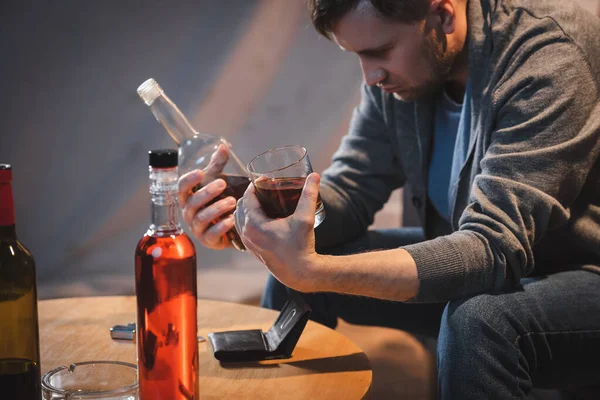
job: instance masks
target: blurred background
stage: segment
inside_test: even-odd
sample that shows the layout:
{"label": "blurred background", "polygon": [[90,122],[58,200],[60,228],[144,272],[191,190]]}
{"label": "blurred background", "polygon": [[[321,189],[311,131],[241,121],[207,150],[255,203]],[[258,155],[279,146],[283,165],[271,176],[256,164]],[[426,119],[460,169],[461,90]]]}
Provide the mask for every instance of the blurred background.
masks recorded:
{"label": "blurred background", "polygon": [[[315,170],[321,172],[327,165],[347,127],[352,108],[357,103],[361,74],[357,60],[314,32],[303,0],[279,0],[177,1],[157,0],[99,1],[4,0],[0,8],[0,35],[2,87],[0,161],[13,164],[18,235],[36,257],[39,298],[133,293],[133,250],[149,224],[148,150],[176,146],[136,94],[136,88],[147,78],[154,77],[200,132],[226,136],[244,163],[268,148],[289,144],[303,144],[308,150]],[[242,302],[259,297],[266,278],[265,268],[249,255],[232,250],[212,251],[197,245],[200,296]],[[378,226],[397,226],[402,222],[400,193],[378,217]]]}
{"label": "blurred background", "polygon": [[[225,136],[245,163],[265,149],[288,144],[302,144],[308,149],[315,171],[321,172],[328,165],[341,137],[345,134],[353,107],[357,104],[361,74],[356,56],[343,52],[313,31],[304,0],[86,0],[1,0],[0,5],[0,89],[0,162],[13,164],[18,237],[36,256],[39,298],[133,294],[134,247],[149,225],[148,150],[176,146],[136,94],[136,88],[148,78],[154,77],[200,132]],[[365,331],[341,326],[368,354],[376,370],[400,371],[404,381],[396,374],[375,373],[373,397],[389,392],[394,384],[406,398],[426,398],[433,394],[435,361],[419,343],[404,333],[382,329]],[[257,304],[268,272],[250,255],[233,250],[211,251],[197,244],[199,297]],[[397,191],[377,216],[374,228],[416,224],[412,209],[403,209],[403,192]],[[598,12],[598,0],[579,0],[589,11]],[[402,354],[402,363],[389,359],[388,354]]]}
{"label": "blurred background", "polygon": [[[133,250],[149,224],[148,150],[176,146],[137,95],[136,88],[149,77],[154,77],[200,132],[222,135],[229,140],[244,163],[265,149],[288,144],[307,146],[315,171],[326,169],[342,135],[346,132],[352,108],[357,104],[361,73],[356,56],[340,51],[335,44],[319,36],[312,28],[304,0],[148,0],[102,1],[2,0],[0,7],[1,90],[0,119],[0,162],[13,164],[18,235],[36,256],[40,298],[133,293]],[[249,255],[232,250],[214,251],[197,246],[200,297],[241,301],[259,296],[266,277],[265,268]],[[374,227],[393,227],[416,223],[412,209],[402,210],[402,195],[399,190],[377,217]],[[586,7],[595,12],[598,0],[579,0]]]}

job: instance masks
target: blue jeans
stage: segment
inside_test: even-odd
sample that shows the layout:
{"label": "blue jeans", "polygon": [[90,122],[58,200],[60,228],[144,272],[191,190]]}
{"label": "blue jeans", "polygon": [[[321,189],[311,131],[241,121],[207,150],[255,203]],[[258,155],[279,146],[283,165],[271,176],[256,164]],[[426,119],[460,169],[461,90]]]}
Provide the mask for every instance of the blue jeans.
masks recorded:
{"label": "blue jeans", "polygon": [[[312,319],[332,328],[336,326],[338,317],[352,324],[390,327],[424,335],[437,336],[438,392],[441,399],[525,399],[532,387],[547,388],[567,388],[600,386],[600,275],[582,270],[571,270],[544,276],[522,279],[520,287],[511,292],[499,294],[484,294],[443,304],[410,304],[329,293],[314,293],[301,295],[313,309]],[[373,249],[393,248],[423,240],[422,230],[413,228],[381,231],[371,231],[357,240],[327,252],[331,254],[350,254]],[[281,309],[291,291],[271,276],[267,282],[261,306],[273,309]]]}

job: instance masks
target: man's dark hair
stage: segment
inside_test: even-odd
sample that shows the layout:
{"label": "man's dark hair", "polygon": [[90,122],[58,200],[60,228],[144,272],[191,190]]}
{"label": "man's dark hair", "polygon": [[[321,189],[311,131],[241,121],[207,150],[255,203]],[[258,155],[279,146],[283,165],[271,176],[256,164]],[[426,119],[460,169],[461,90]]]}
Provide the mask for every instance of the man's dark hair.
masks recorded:
{"label": "man's dark hair", "polygon": [[311,15],[313,25],[318,32],[328,38],[331,38],[331,33],[335,26],[344,15],[353,10],[363,1],[369,1],[375,10],[379,13],[381,17],[400,22],[409,23],[419,21],[425,18],[430,4],[429,0],[308,0],[308,5]]}

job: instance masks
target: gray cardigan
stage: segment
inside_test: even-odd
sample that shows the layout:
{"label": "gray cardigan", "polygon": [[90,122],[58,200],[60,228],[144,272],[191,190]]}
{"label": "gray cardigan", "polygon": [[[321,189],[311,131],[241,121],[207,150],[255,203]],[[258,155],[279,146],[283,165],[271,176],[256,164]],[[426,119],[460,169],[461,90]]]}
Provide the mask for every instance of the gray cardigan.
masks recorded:
{"label": "gray cardigan", "polygon": [[461,171],[451,214],[451,233],[436,237],[445,223],[427,207],[428,158],[433,130],[433,101],[402,102],[374,87],[363,85],[361,101],[355,110],[349,131],[334,156],[332,165],[323,173],[321,196],[326,207],[327,218],[316,231],[318,247],[328,246],[359,236],[373,221],[374,215],[387,201],[392,190],[410,182],[421,221],[430,240],[405,247],[416,261],[420,285],[419,293],[412,301],[433,302],[510,289],[523,277],[571,268],[588,268],[600,272],[600,103],[600,20],[571,2],[559,0],[468,0],[469,77],[471,86],[471,136],[467,159]]}

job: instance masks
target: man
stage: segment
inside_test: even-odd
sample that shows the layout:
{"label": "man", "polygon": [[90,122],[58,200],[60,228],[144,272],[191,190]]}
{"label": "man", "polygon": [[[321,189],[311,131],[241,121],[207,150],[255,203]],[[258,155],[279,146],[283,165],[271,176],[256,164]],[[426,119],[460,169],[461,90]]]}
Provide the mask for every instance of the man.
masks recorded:
{"label": "man", "polygon": [[[309,0],[314,27],[346,51],[358,54],[364,76],[361,103],[355,110],[350,129],[321,181],[317,174],[309,175],[295,213],[286,219],[270,220],[263,213],[251,184],[236,209],[235,224],[248,250],[264,263],[275,278],[269,279],[263,300],[265,307],[281,308],[290,289],[305,293],[316,320],[334,327],[339,316],[353,323],[388,326],[417,332],[438,334],[438,391],[442,399],[525,398],[532,387],[589,387],[600,382],[600,187],[600,21],[570,2],[543,0]],[[218,181],[190,197],[190,191],[202,172],[181,177],[180,198],[186,220],[203,244],[214,249],[228,246],[223,234],[234,225],[232,217],[211,227],[209,222],[235,207],[231,200],[203,208],[225,185]],[[375,213],[383,206],[392,190],[410,182],[423,230],[367,231]],[[326,220],[313,232],[314,212],[318,191],[326,207]]]}

